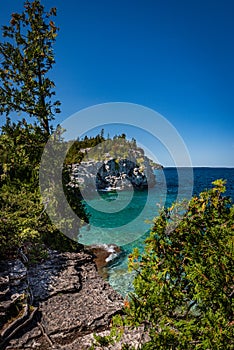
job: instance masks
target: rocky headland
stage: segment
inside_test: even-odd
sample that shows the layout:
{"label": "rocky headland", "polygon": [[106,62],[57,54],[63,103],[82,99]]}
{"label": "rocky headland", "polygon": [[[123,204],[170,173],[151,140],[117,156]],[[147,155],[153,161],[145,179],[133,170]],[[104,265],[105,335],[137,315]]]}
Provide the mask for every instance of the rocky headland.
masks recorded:
{"label": "rocky headland", "polygon": [[[132,189],[137,190],[141,190],[154,187],[156,182],[154,169],[162,169],[161,165],[154,162],[145,154],[144,149],[138,146],[134,138],[130,141],[126,139],[124,134],[121,136],[116,136],[112,139],[104,140],[91,147],[80,148],[78,143],[76,148],[69,151],[74,156],[68,156],[66,164],[70,170],[70,185],[74,187],[78,187],[85,193],[92,193],[96,191],[102,191],[127,190]],[[79,159],[79,162],[74,162],[74,158]],[[76,158],[75,155],[80,157]]]}
{"label": "rocky headland", "polygon": [[154,186],[156,182],[153,167],[150,162],[151,161],[145,155],[140,164],[136,163],[136,159],[131,160],[127,159],[108,159],[103,162],[93,160],[87,161],[83,161],[79,164],[71,164],[71,185],[74,186],[78,185],[82,188],[91,192],[96,191],[127,190],[133,188],[139,190]]}

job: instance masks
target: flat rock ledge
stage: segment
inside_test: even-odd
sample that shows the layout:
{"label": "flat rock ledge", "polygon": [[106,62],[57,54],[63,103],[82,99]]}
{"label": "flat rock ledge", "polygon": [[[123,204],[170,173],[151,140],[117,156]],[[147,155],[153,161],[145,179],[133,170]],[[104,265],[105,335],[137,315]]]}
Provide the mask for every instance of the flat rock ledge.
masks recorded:
{"label": "flat rock ledge", "polygon": [[[44,350],[56,349],[77,350],[87,350],[93,343],[93,333],[107,334],[111,318],[115,314],[121,312],[124,302],[122,297],[98,274],[93,255],[83,250],[77,253],[60,253],[50,250],[48,260],[34,266],[28,266],[20,260],[1,262],[0,267],[0,349],[13,350],[29,349]],[[126,332],[124,340],[131,344],[138,342],[139,337],[143,338],[140,330],[132,333]],[[120,343],[114,347],[106,347],[106,349],[121,349]]]}
{"label": "flat rock ledge", "polygon": [[[82,251],[78,253],[64,253],[50,252],[49,259],[42,263],[28,268],[19,260],[8,262],[1,264],[1,302],[0,307],[2,319],[6,321],[1,325],[0,347],[8,350],[19,349],[36,349],[41,350],[65,348],[70,349],[86,349],[80,345],[80,340],[83,336],[96,331],[101,331],[108,327],[112,315],[121,311],[123,303],[122,297],[110,287],[108,283],[99,276],[91,254]],[[12,318],[6,315],[16,313],[16,308],[20,312]],[[79,341],[74,347],[73,342]]]}

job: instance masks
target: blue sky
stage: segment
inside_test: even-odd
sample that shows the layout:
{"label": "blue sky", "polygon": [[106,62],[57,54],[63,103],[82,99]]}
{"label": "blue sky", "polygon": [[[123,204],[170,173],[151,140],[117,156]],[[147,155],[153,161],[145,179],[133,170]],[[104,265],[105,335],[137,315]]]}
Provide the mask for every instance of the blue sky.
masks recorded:
{"label": "blue sky", "polygon": [[[156,110],[172,123],[186,143],[194,166],[234,166],[234,0],[228,0],[112,0],[68,0],[43,0],[47,8],[57,6],[58,15],[55,21],[60,28],[55,48],[56,64],[51,75],[55,81],[57,97],[62,103],[62,112],[55,122],[60,122],[81,109],[97,104],[116,101],[136,103]],[[6,24],[12,12],[21,11],[24,2],[20,0],[0,2],[0,16],[1,24]],[[136,138],[142,143],[144,136],[136,130]]]}

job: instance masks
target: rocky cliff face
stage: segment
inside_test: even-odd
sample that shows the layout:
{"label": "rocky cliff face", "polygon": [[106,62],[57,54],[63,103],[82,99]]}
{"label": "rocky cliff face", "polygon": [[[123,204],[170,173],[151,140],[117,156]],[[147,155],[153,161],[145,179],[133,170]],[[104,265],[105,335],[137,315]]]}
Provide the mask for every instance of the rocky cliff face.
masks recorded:
{"label": "rocky cliff face", "polygon": [[154,172],[153,174],[153,169],[150,164],[150,160],[145,156],[141,160],[140,164],[137,163],[136,159],[131,160],[129,159],[110,159],[103,162],[95,161],[83,162],[80,164],[73,164],[71,169],[71,182],[73,186],[78,184],[89,191],[102,190],[126,190],[133,187],[135,189],[143,189],[154,186],[156,182]]}

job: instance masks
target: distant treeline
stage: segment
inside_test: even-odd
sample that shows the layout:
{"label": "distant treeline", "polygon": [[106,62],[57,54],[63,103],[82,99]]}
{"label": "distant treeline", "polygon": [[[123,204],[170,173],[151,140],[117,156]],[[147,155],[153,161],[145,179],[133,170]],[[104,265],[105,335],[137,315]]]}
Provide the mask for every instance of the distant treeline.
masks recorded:
{"label": "distant treeline", "polygon": [[130,140],[126,140],[126,134],[122,133],[121,135],[115,135],[111,139],[109,135],[106,138],[104,135],[104,129],[102,129],[99,134],[94,137],[90,137],[86,136],[84,138],[73,141],[68,141],[72,144],[68,152],[65,160],[65,164],[71,164],[78,163],[85,159],[86,160],[93,160],[100,161],[106,158],[128,158],[131,152],[138,151],[137,153],[144,157],[144,150],[138,147],[134,138]]}

